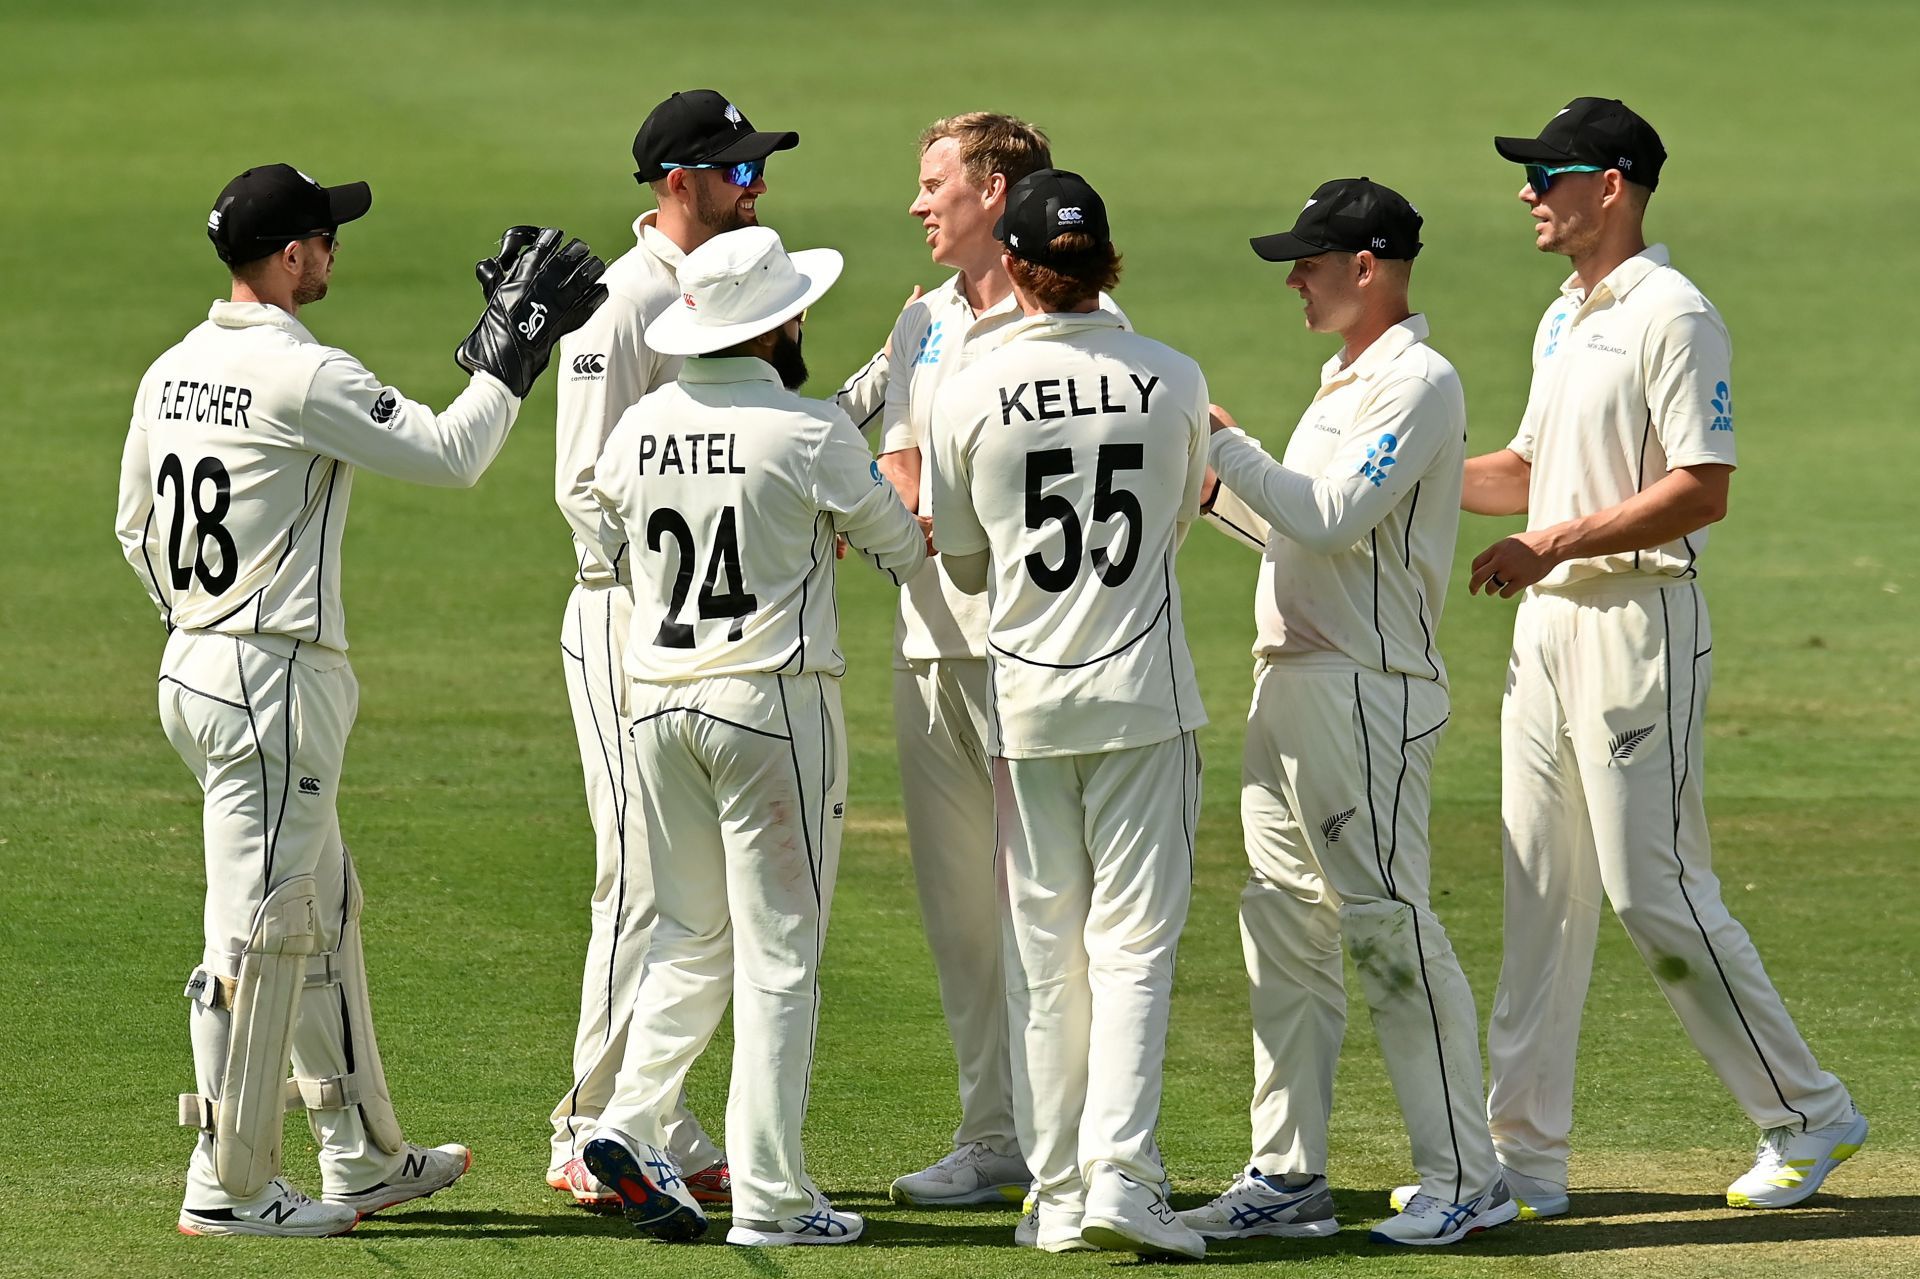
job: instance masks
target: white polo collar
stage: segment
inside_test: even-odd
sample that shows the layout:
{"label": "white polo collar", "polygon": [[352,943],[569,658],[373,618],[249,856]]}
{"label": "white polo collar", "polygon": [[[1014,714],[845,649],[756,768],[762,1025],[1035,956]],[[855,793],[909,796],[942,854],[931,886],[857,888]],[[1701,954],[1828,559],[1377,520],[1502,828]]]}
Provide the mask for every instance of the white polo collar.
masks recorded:
{"label": "white polo collar", "polygon": [[1371,344],[1350,364],[1341,367],[1338,352],[1322,366],[1321,377],[1322,389],[1351,380],[1367,380],[1384,370],[1391,362],[1410,347],[1427,339],[1429,335],[1429,324],[1423,313],[1416,313],[1392,326]]}
{"label": "white polo collar", "polygon": [[304,343],[317,343],[317,339],[295,317],[279,307],[267,303],[215,300],[210,307],[208,320],[223,328],[236,329],[261,326],[278,327]]}
{"label": "white polo collar", "polygon": [[[1665,244],[1653,244],[1616,266],[1592,291],[1596,297],[1603,291],[1615,300],[1622,300],[1641,282],[1659,268],[1670,265],[1670,252]],[[1576,272],[1565,279],[1560,288],[1561,294],[1582,305],[1591,300],[1584,292]]]}
{"label": "white polo collar", "polygon": [[676,272],[686,254],[657,226],[658,210],[654,209],[643,214],[634,221],[633,228],[637,243]]}
{"label": "white polo collar", "polygon": [[756,357],[736,356],[699,356],[688,358],[683,364],[678,378],[684,382],[703,384],[722,384],[764,381],[780,385],[779,375],[770,364]]}

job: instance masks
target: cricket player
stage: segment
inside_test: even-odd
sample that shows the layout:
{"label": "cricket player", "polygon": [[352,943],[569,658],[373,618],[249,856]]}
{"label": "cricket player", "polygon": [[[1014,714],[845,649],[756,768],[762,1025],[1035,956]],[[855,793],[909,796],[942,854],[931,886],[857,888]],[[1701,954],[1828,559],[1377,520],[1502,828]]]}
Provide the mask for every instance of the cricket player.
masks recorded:
{"label": "cricket player", "polygon": [[[316,341],[297,314],[327,294],[341,225],[366,214],[372,198],[365,182],[324,188],[288,164],[251,168],[225,186],[208,219],[208,235],[232,274],[232,295],[149,368],[137,394],[121,468],[117,530],[124,554],[159,609],[169,634],[159,676],[159,716],[170,740],[203,788],[207,880],[203,956],[186,987],[198,1090],[181,1097],[180,1121],[199,1130],[178,1225],[185,1234],[334,1235],[351,1229],[360,1216],[445,1189],[467,1171],[472,1154],[457,1143],[428,1149],[405,1141],[389,1100],[369,1007],[361,940],[362,891],[335,812],[344,748],[358,706],[339,589],[342,536],[355,468],[425,484],[471,487],[497,454],[552,345],[599,305],[602,264],[577,240],[562,249],[557,229],[505,241],[501,257],[480,264],[490,300],[456,357],[473,378],[444,414],[406,397],[343,351]],[[290,1102],[304,1107],[319,1151],[322,1199],[314,1202],[281,1177],[283,1113]]]}
{"label": "cricket player", "polygon": [[1255,1062],[1253,1156],[1229,1190],[1181,1218],[1206,1237],[1323,1236],[1338,1230],[1325,1177],[1334,1074],[1346,1021],[1341,942],[1353,953],[1423,1187],[1400,1214],[1372,1228],[1375,1241],[1446,1245],[1516,1217],[1485,1126],[1478,1024],[1472,993],[1430,902],[1429,806],[1432,763],[1450,711],[1446,672],[1435,641],[1452,565],[1466,436],[1465,402],[1454,367],[1427,343],[1428,321],[1409,307],[1409,284],[1423,219],[1399,193],[1363,177],[1331,180],[1314,190],[1292,230],[1251,240],[1258,257],[1292,264],[1285,283],[1301,295],[1307,328],[1343,339],[1279,463],[1217,411],[1209,456],[1225,492],[1245,503],[1266,544],[1256,599],[1255,685],[1243,763],[1242,818],[1251,874],[1241,899],[1241,932],[1252,992]]}
{"label": "cricket player", "polygon": [[[729,98],[711,89],[675,93],[650,111],[634,139],[635,179],[650,189],[658,206],[635,221],[636,246],[612,263],[605,276],[610,301],[562,344],[558,387],[556,500],[571,529],[578,575],[563,617],[561,648],[596,843],[596,871],[579,1022],[573,1047],[573,1082],[553,1110],[547,1182],[584,1205],[613,1205],[618,1196],[592,1179],[579,1154],[610,1093],[625,1050],[626,1024],[653,915],[653,885],[631,745],[625,734],[624,681],[619,664],[627,642],[631,548],[615,541],[611,554],[602,553],[603,513],[589,492],[601,448],[622,413],[643,396],[675,379],[681,359],[658,352],[646,341],[645,328],[682,295],[676,273],[685,255],[717,234],[757,224],[757,200],[766,192],[768,157],[798,145],[797,133],[757,131]],[[703,1202],[726,1202],[730,1181],[725,1156],[683,1105],[670,1121],[668,1144]],[[874,415],[885,384],[883,360],[858,373],[843,392],[843,404],[863,417]]]}
{"label": "cricket player", "polygon": [[[898,1177],[889,1191],[894,1201],[928,1207],[1021,1200],[1030,1179],[1015,1128],[1007,995],[1001,949],[1001,899],[994,872],[996,829],[994,788],[987,750],[986,602],[957,588],[938,560],[902,588],[895,632],[893,705],[904,810],[923,919],[956,1060],[961,1114],[951,1152],[923,1170]],[[933,261],[954,271],[953,277],[903,309],[889,340],[878,463],[912,511],[931,513],[924,456],[936,391],[971,360],[991,349],[1022,319],[994,232],[1010,184],[1052,164],[1048,139],[1039,129],[1010,115],[974,111],[936,121],[921,134],[919,185],[908,212],[922,222]]]}
{"label": "cricket player", "polygon": [[1527,531],[1499,540],[1474,559],[1469,589],[1521,597],[1502,711],[1502,817],[1506,883],[1505,952],[1489,1033],[1491,1136],[1514,1194],[1541,1216],[1565,1212],[1574,1066],[1603,890],[1694,1044],[1762,1134],[1755,1165],[1727,1189],[1731,1206],[1765,1208],[1799,1204],[1866,1139],[1868,1127],[1842,1083],[1815,1061],[1741,925],[1728,912],[1713,874],[1703,791],[1704,717],[1714,646],[1699,577],[1710,525],[1723,517],[1736,456],[1728,331],[1716,309],[1643,233],[1643,218],[1666,155],[1655,129],[1620,101],[1583,96],[1556,114],[1536,138],[1496,137],[1497,152],[1526,169],[1519,197],[1533,217],[1536,249],[1570,258],[1573,269],[1537,327],[1530,394],[1517,434],[1506,449],[1468,460],[1462,506],[1483,515],[1527,514]]}
{"label": "cricket player", "polygon": [[987,747],[999,784],[1013,796],[1020,836],[1004,850],[1008,983],[1013,992],[1015,1121],[1035,1183],[1034,1207],[1015,1240],[1056,1252],[1085,1246],[1202,1257],[1206,1241],[1177,1220],[1166,1200],[1155,1136],[1175,953],[1189,904],[1201,769],[1193,732],[1206,721],[1183,631],[1173,557],[1199,506],[1206,469],[1206,384],[1193,360],[1129,330],[1097,301],[1120,274],[1102,199],[1078,174],[1044,168],[1012,184],[997,232],[1024,322],[942,388],[931,419],[930,480],[936,543],[957,586],[988,593],[991,672]]}
{"label": "cricket player", "polygon": [[735,1054],[727,1122],[733,1180],[732,1244],[844,1244],[860,1237],[862,1218],[833,1208],[806,1175],[801,1141],[817,1027],[819,963],[837,871],[847,785],[835,593],[836,535],[901,582],[923,568],[928,554],[923,526],[900,503],[850,419],[838,406],[803,399],[802,317],[839,277],[841,256],[830,249],[787,254],[773,231],[752,226],[714,237],[679,264],[682,299],[648,325],[647,342],[662,354],[689,357],[676,378],[622,415],[597,465],[591,491],[606,513],[602,554],[628,545],[635,603],[625,656],[629,723],[639,782],[636,793],[655,873],[656,913],[620,1071],[583,1158],[640,1231],[661,1239],[696,1239],[707,1223],[667,1140],[686,1075],[733,999]]}

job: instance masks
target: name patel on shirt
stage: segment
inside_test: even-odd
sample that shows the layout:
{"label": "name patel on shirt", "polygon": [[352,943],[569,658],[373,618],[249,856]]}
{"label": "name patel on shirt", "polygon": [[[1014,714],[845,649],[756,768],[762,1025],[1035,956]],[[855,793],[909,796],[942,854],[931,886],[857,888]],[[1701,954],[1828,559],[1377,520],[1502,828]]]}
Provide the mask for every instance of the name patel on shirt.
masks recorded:
{"label": "name patel on shirt", "polygon": [[638,455],[639,473],[645,475],[650,461],[656,465],[655,474],[729,474],[742,475],[748,472],[735,461],[736,436],[732,433],[714,432],[658,436],[643,436],[639,442]]}
{"label": "name patel on shirt", "polygon": [[255,394],[249,387],[233,385],[184,380],[163,382],[156,415],[163,420],[186,421],[251,429],[247,411]]}
{"label": "name patel on shirt", "polygon": [[[1003,425],[1010,425],[1016,412],[1027,422],[1102,414],[1149,412],[1151,395],[1161,379],[1151,375],[1143,381],[1138,375],[1127,374],[1133,395],[1106,375],[1098,376],[1096,393],[1092,378],[1038,379],[998,389]],[[1116,390],[1123,397],[1119,403],[1111,397]],[[1032,408],[1026,401],[1030,390],[1032,394]],[[1135,394],[1139,400],[1137,410],[1132,403]]]}

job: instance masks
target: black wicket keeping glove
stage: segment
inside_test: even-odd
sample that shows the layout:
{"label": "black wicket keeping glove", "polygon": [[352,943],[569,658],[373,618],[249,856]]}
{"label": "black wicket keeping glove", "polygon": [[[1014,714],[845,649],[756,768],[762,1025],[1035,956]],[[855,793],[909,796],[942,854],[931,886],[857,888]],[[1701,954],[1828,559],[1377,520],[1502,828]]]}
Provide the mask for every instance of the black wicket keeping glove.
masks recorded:
{"label": "black wicket keeping glove", "polygon": [[577,238],[559,247],[563,233],[559,228],[544,228],[507,268],[476,325],[454,354],[458,365],[469,372],[485,371],[501,380],[515,397],[524,399],[548,362],[553,348],[562,337],[580,327],[607,297],[607,289],[598,282],[606,266]]}
{"label": "black wicket keeping glove", "polygon": [[520,254],[537,240],[541,228],[528,225],[510,226],[502,235],[499,250],[492,256],[475,263],[475,273],[483,292],[483,298],[490,299]]}

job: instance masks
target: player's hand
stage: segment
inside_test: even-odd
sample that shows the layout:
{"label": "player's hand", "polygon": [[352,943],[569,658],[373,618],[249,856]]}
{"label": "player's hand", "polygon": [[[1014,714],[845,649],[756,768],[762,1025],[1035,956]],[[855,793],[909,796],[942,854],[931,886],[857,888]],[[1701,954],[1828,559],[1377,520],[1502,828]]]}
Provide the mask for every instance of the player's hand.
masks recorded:
{"label": "player's hand", "polygon": [[515,397],[524,399],[548,362],[552,349],[562,337],[580,327],[608,295],[600,281],[606,265],[577,239],[561,245],[563,233],[559,228],[542,228],[533,243],[519,252],[490,297],[479,322],[455,351],[456,362],[469,372],[484,371],[501,380]]}
{"label": "player's hand", "polygon": [[926,515],[917,515],[913,517],[920,524],[926,547],[926,554],[931,557],[937,554],[933,539],[933,517]]}
{"label": "player's hand", "polygon": [[475,273],[482,289],[484,299],[490,299],[521,253],[535,242],[542,228],[529,225],[517,225],[508,228],[502,235],[499,248],[493,256],[483,259],[475,264]]}
{"label": "player's hand", "polygon": [[1210,420],[1210,432],[1216,433],[1222,430],[1239,428],[1239,424],[1228,411],[1216,404],[1209,404]]}
{"label": "player's hand", "polygon": [[903,305],[903,310],[917,301],[923,296],[924,291],[921,286],[915,285]]}
{"label": "player's hand", "polygon": [[1522,533],[1502,539],[1481,552],[1473,561],[1469,586],[1470,594],[1484,593],[1509,598],[1539,582],[1559,561],[1537,548],[1537,534]]}
{"label": "player's hand", "polygon": [[843,560],[848,552],[849,545],[844,535],[835,534],[835,560]]}

